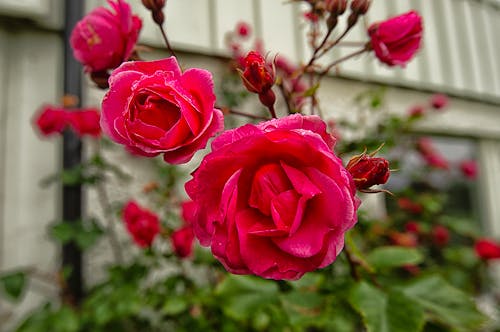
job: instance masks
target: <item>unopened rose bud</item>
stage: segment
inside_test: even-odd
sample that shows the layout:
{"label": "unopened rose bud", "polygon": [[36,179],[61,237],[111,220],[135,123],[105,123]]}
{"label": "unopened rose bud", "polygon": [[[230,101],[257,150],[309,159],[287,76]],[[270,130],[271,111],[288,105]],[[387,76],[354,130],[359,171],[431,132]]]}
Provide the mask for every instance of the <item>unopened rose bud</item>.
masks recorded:
{"label": "unopened rose bud", "polygon": [[162,10],[165,4],[165,0],[142,0],[143,5],[148,9],[152,11],[157,11]]}
{"label": "unopened rose bud", "polygon": [[326,21],[328,30],[333,30],[337,24],[338,22],[338,17],[335,15],[331,14]]}
{"label": "unopened rose bud", "polygon": [[371,1],[369,0],[353,0],[351,3],[351,11],[356,14],[359,15],[364,15],[368,11]]}
{"label": "unopened rose bud", "polygon": [[325,9],[332,15],[337,16],[342,15],[345,11],[347,7],[347,0],[325,0]]}
{"label": "unopened rose bud", "polygon": [[244,60],[245,67],[243,72],[241,72],[242,79],[245,86],[250,92],[256,93],[260,95],[265,93],[270,90],[274,83],[275,77],[273,70],[266,63],[264,58],[257,52],[252,51],[247,54]]}
{"label": "unopened rose bud", "polygon": [[390,175],[389,163],[385,158],[372,157],[363,153],[362,155],[353,157],[349,162],[346,168],[353,177],[355,185],[358,190],[362,190],[367,189],[374,185],[386,183]]}
{"label": "unopened rose bud", "polygon": [[164,21],[164,15],[162,11],[160,10],[156,11],[153,11],[152,14],[153,21],[159,25],[162,25]]}
{"label": "unopened rose bud", "polygon": [[448,229],[445,227],[441,225],[436,225],[432,230],[432,239],[435,244],[439,246],[444,246],[448,243],[450,239],[450,235]]}
{"label": "unopened rose bud", "polygon": [[267,91],[260,94],[259,95],[259,99],[263,105],[269,108],[273,106],[276,100],[276,97],[274,93],[271,89],[267,90]]}

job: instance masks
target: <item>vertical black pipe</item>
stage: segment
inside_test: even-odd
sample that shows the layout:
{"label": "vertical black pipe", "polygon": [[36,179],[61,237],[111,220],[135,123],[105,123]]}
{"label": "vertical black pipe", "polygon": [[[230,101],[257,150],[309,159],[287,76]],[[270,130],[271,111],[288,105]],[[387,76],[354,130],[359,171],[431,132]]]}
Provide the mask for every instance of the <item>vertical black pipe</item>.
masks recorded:
{"label": "vertical black pipe", "polygon": [[[80,101],[82,96],[82,71],[81,66],[73,57],[69,39],[72,30],[76,23],[83,16],[84,8],[83,9],[84,1],[66,0],[65,5],[64,50],[64,93],[76,96]],[[75,243],[68,243],[63,246],[62,251],[62,265],[70,271],[67,281],[67,288],[64,295],[65,299],[73,302],[77,304],[81,301],[83,294],[82,261],[82,252]],[[62,215],[64,222],[70,223],[80,221],[82,214],[82,189],[80,185],[63,185]],[[81,162],[82,145],[81,141],[72,131],[66,130],[63,136],[63,166],[64,170],[73,168]]]}

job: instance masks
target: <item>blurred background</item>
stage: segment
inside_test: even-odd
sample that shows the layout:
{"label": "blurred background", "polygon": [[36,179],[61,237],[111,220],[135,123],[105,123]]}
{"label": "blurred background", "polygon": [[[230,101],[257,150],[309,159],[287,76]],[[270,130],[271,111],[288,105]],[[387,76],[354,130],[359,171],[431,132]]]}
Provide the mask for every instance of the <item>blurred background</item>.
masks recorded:
{"label": "blurred background", "polygon": [[[353,101],[359,94],[382,84],[386,86],[385,97],[389,112],[404,114],[414,105],[426,103],[436,91],[449,97],[446,111],[436,113],[420,122],[415,133],[436,136],[435,145],[450,162],[473,158],[479,165],[478,182],[464,189],[449,187],[457,198],[456,208],[473,217],[490,237],[500,238],[500,45],[500,0],[375,0],[365,20],[366,25],[358,24],[345,41],[366,41],[365,27],[371,23],[411,9],[418,10],[424,18],[424,45],[418,56],[404,69],[388,69],[378,63],[374,57],[362,56],[345,62],[326,80],[319,93],[326,116],[348,115],[356,106]],[[69,91],[80,96],[84,106],[99,106],[103,93],[81,76],[75,76],[79,82],[68,82],[67,70],[72,70],[65,60],[73,56],[65,47],[65,37],[70,30],[65,4],[63,0],[0,0],[0,271],[35,265],[46,271],[56,270],[61,263],[61,249],[47,237],[47,226],[62,216],[62,190],[54,186],[42,190],[38,182],[63,166],[63,144],[40,140],[31,126],[33,113],[44,104],[59,104],[62,96]],[[284,4],[284,0],[170,0],[165,11],[167,34],[186,66],[195,66],[211,70],[217,83],[224,72],[229,54],[225,40],[226,32],[232,30],[237,23],[243,21],[252,26],[255,36],[262,41],[266,50],[284,55],[297,64],[309,58],[303,13],[305,8],[296,3]],[[163,44],[160,33],[139,0],[132,0],[131,4],[144,21],[140,43],[150,49],[148,57],[157,58],[168,55],[162,51]],[[81,8],[72,14],[82,14],[106,2],[94,0],[67,0]],[[19,315],[36,305],[43,297],[30,290],[24,300]],[[406,185],[405,171],[400,171],[389,185],[396,188]],[[372,204],[383,213],[385,206],[381,196]],[[82,199],[83,208],[92,209],[92,196]],[[403,170],[411,169],[415,163],[410,157]],[[8,306],[0,302],[0,319]],[[342,49],[335,52],[332,57],[342,56]],[[436,177],[436,184],[444,180]]]}

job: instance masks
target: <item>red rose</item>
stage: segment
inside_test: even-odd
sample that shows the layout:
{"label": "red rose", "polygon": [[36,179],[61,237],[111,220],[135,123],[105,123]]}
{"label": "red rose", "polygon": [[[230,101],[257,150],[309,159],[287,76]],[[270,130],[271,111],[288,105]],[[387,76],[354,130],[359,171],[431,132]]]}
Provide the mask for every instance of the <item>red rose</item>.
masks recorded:
{"label": "red rose", "polygon": [[487,260],[500,259],[500,244],[495,241],[490,239],[483,238],[478,240],[477,240],[474,246],[475,251],[478,257],[484,260]]}
{"label": "red rose", "polygon": [[134,241],[139,247],[143,248],[151,246],[154,239],[160,231],[160,225],[158,216],[147,209],[140,206],[135,201],[129,201],[123,209],[123,219],[127,229]]}
{"label": "red rose", "polygon": [[183,258],[188,257],[192,255],[194,239],[193,225],[192,224],[195,218],[195,214],[196,204],[191,201],[187,201],[182,203],[182,217],[184,222],[184,226],[173,232],[171,236],[171,241],[173,249],[175,253],[178,257]]}
{"label": "red rose", "polygon": [[280,279],[298,279],[305,273],[331,264],[344,246],[344,233],[356,223],[357,202],[353,180],[341,161],[332,151],[334,140],[326,131],[326,125],[319,117],[313,116],[292,115],[287,117],[268,121],[257,125],[249,124],[233,130],[226,131],[212,142],[212,152],[206,155],[198,169],[193,172],[193,179],[186,183],[186,191],[196,204],[196,213],[194,225],[195,234],[203,246],[211,246],[212,252],[228,271],[238,274],[254,274],[265,278]]}
{"label": "red rose", "polygon": [[59,108],[52,106],[45,106],[35,115],[34,120],[34,124],[40,133],[44,136],[48,136],[62,133],[66,126],[68,121],[67,113],[65,109]]}
{"label": "red rose", "polygon": [[214,88],[211,74],[205,70],[195,68],[189,69],[182,73],[174,56],[169,58],[155,61],[140,61],[123,63],[120,67],[114,70],[110,78],[110,89],[104,98],[102,105],[101,127],[105,133],[118,143],[125,145],[129,151],[146,156],[154,156],[162,153],[165,161],[174,164],[184,163],[190,160],[197,150],[204,148],[209,138],[223,128],[223,116],[221,111],[214,108],[215,102]]}
{"label": "red rose", "polygon": [[92,11],[77,23],[71,34],[70,41],[76,59],[84,65],[87,71],[96,72],[115,68],[128,59],[132,52],[138,38],[142,23],[139,17],[132,14],[131,9],[129,4],[122,0],[108,0],[108,4],[112,7],[112,10],[102,7],[98,7]]}
{"label": "red rose", "polygon": [[382,22],[374,23],[369,27],[368,31],[371,41],[371,45],[378,59],[390,66],[398,65],[403,67],[411,60],[420,47],[422,38],[422,19],[420,15],[414,11],[409,12]]}
{"label": "red rose", "polygon": [[357,189],[360,190],[364,190],[369,188],[374,185],[385,184],[390,177],[389,163],[386,159],[377,157],[372,157],[366,154],[362,154],[351,159],[346,167],[352,176]]}
{"label": "red rose", "polygon": [[421,227],[419,223],[415,221],[411,221],[405,224],[405,230],[409,233],[419,234],[421,231]]}
{"label": "red rose", "polygon": [[88,135],[96,137],[99,137],[101,133],[100,120],[100,112],[96,109],[83,109],[81,110],[69,111],[67,115],[69,123],[73,129],[79,136]]}

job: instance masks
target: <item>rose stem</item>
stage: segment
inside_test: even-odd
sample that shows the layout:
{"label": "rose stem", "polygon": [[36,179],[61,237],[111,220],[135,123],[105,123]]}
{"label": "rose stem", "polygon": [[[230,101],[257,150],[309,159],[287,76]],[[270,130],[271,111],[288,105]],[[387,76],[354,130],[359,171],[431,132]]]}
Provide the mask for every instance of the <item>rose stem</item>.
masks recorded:
{"label": "rose stem", "polygon": [[175,53],[170,44],[165,31],[162,24],[158,24],[159,27],[163,38],[167,48],[171,54],[172,56],[177,57]]}
{"label": "rose stem", "polygon": [[329,65],[321,72],[319,74],[319,79],[320,79],[328,73],[332,68],[345,61],[361,54],[369,50],[368,47],[365,47],[361,49],[353,53],[352,53],[340,58]]}
{"label": "rose stem", "polygon": [[343,252],[344,252],[348,262],[349,263],[350,271],[352,277],[355,281],[359,281],[360,280],[360,276],[356,268],[357,264],[358,266],[357,262],[355,262],[348,248],[346,247],[345,246]]}

